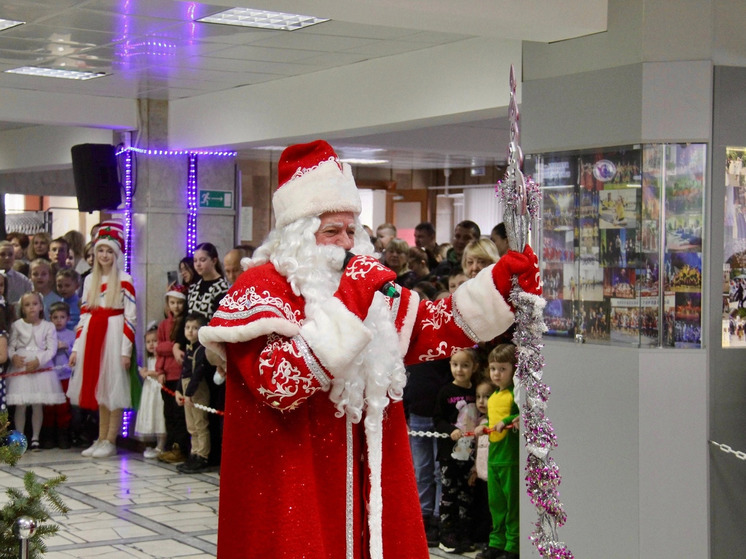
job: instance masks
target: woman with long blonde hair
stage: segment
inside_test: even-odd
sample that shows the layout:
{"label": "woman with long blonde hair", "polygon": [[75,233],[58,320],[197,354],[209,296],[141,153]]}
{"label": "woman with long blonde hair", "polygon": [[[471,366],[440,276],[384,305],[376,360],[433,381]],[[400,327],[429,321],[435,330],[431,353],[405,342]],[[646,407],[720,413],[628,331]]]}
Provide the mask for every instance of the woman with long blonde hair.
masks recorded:
{"label": "woman with long blonde hair", "polygon": [[99,436],[92,446],[80,453],[86,457],[103,458],[116,454],[116,439],[120,430],[123,409],[131,406],[129,369],[130,367],[136,320],[135,293],[131,276],[119,268],[122,263],[123,231],[120,223],[112,221],[102,223],[98,231],[94,248],[94,260],[91,273],[86,279],[84,285],[80,320],[76,333],[76,338],[70,358],[70,365],[74,371],[67,393],[72,404],[88,410],[99,410]]}

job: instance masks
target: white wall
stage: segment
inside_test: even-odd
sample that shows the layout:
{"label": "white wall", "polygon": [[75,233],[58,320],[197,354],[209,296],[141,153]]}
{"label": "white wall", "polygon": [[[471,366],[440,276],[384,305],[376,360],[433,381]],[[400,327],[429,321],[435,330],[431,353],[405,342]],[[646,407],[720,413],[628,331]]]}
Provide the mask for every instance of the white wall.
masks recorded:
{"label": "white wall", "polygon": [[335,133],[341,138],[347,132],[355,135],[399,129],[425,119],[442,119],[463,113],[507,106],[509,99],[509,68],[514,63],[520,85],[521,46],[519,41],[476,38],[402,55],[380,58],[352,65],[183,100],[175,100],[169,103],[169,144],[202,147],[261,142],[288,137],[314,139]]}
{"label": "white wall", "polygon": [[[562,475],[560,495],[568,516],[567,524],[559,530],[559,536],[578,557],[613,559],[678,559],[684,557],[701,558],[708,557],[707,449],[706,359],[703,351],[641,350],[548,340],[544,350],[545,359],[544,380],[552,387],[547,414],[557,434],[559,446],[552,453]],[[526,538],[536,517],[534,508],[524,496],[521,505],[522,552],[524,556],[538,556]]]}
{"label": "white wall", "polygon": [[0,171],[12,170],[17,171],[28,169],[40,170],[46,168],[71,167],[72,162],[70,150],[73,145],[88,143],[94,143],[113,144],[113,135],[111,130],[88,128],[48,126],[36,126],[0,132]]}

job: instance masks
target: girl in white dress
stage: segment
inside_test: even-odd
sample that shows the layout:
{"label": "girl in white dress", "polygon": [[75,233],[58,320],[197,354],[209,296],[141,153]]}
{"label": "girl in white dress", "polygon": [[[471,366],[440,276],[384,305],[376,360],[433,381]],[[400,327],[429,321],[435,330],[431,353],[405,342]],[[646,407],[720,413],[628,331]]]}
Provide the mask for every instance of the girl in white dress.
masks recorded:
{"label": "girl in white dress", "polygon": [[30,446],[31,451],[39,450],[39,436],[43,420],[43,404],[62,404],[66,399],[57,375],[53,368],[52,360],[57,353],[57,337],[54,325],[44,319],[42,296],[37,292],[28,292],[21,297],[20,304],[21,318],[13,323],[8,348],[11,365],[9,372],[7,392],[7,404],[16,406],[14,418],[16,429],[23,432],[26,420],[26,407],[31,404],[32,412],[32,440]]}
{"label": "girl in white dress", "polygon": [[145,339],[146,366],[139,369],[140,375],[143,379],[143,383],[140,404],[135,425],[135,436],[144,440],[151,440],[155,437],[156,443],[155,448],[150,447],[146,448],[143,454],[145,458],[156,458],[164,451],[166,440],[166,430],[163,399],[156,369],[156,349],[158,342],[158,331],[155,324],[146,332]]}
{"label": "girl in white dress", "polygon": [[131,276],[118,268],[122,265],[123,229],[120,223],[113,221],[102,222],[96,236],[94,262],[91,274],[85,278],[81,309],[81,316],[76,333],[76,339],[70,358],[70,365],[74,371],[67,392],[72,405],[99,412],[99,436],[92,446],[80,453],[87,457],[102,458],[116,455],[116,439],[121,427],[123,409],[131,406],[129,370],[133,345],[136,319],[135,292]]}

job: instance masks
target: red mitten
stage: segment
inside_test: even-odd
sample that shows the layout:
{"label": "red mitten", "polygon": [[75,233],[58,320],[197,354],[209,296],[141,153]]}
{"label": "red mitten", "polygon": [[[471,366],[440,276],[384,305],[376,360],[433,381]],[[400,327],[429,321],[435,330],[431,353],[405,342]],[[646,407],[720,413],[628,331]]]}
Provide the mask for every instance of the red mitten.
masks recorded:
{"label": "red mitten", "polygon": [[493,269],[493,280],[497,289],[507,302],[512,287],[512,276],[518,276],[518,282],[520,287],[526,292],[541,295],[540,276],[537,257],[529,245],[527,244],[524,249],[523,253],[511,250],[501,257]]}
{"label": "red mitten", "polygon": [[494,284],[507,303],[512,286],[512,276],[516,275],[520,277],[524,273],[531,267],[528,259],[525,255],[513,250],[510,250],[501,257],[495,265],[492,272]]}
{"label": "red mitten", "polygon": [[530,265],[529,269],[519,275],[519,285],[525,292],[537,295],[542,295],[541,279],[538,258],[529,245],[527,244],[524,249],[523,255],[527,258]]}
{"label": "red mitten", "polygon": [[352,258],[348,263],[344,271],[337,291],[334,296],[338,298],[348,309],[363,321],[366,317],[374,295],[386,282],[393,281],[396,277],[396,273],[383,265],[376,259],[370,256],[359,255]]}

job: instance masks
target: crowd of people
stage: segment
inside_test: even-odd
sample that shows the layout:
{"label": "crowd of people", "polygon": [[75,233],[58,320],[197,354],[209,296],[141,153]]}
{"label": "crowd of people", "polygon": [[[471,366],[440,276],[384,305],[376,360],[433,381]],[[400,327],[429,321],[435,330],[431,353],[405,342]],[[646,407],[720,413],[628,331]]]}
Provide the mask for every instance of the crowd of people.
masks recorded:
{"label": "crowd of people", "polygon": [[[180,472],[197,472],[220,462],[221,420],[205,408],[221,409],[224,372],[209,363],[197,337],[199,328],[208,323],[220,301],[240,272],[240,259],[251,255],[252,246],[239,246],[226,253],[224,274],[215,246],[206,242],[179,262],[180,281],[168,286],[165,296],[163,320],[149,324],[144,337],[142,365],[138,365],[135,349],[136,303],[132,278],[123,271],[123,234],[120,222],[108,221],[93,226],[89,244],[77,230],[55,239],[43,232],[30,236],[17,232],[8,233],[0,245],[0,355],[3,371],[0,377],[0,409],[12,407],[11,426],[28,434],[29,450],[82,448],[83,457],[104,458],[115,454],[124,409],[134,408],[138,411],[133,435],[146,443],[145,457],[175,464]],[[32,409],[27,426],[27,408]]]}
{"label": "crowd of people", "polygon": [[[42,232],[30,238],[13,232],[0,245],[2,302],[0,360],[6,363],[0,394],[13,409],[15,428],[30,433],[30,449],[80,447],[84,457],[102,458],[114,455],[124,409],[137,408],[134,436],[146,441],[144,457],[176,464],[179,472],[194,473],[221,462],[221,491],[218,552],[221,558],[288,556],[309,552],[305,535],[315,533],[314,556],[428,557],[427,547],[437,546],[448,552],[464,552],[481,545],[479,559],[518,558],[518,412],[511,392],[516,348],[510,343],[513,314],[507,299],[515,275],[530,292],[539,293],[537,260],[530,248],[510,250],[504,224],[496,225],[488,238],[472,220],[457,223],[449,244],[437,245],[432,223],[417,224],[413,247],[398,237],[394,224],[381,224],[375,232],[359,223],[360,199],[348,165],[340,163],[330,145],[322,141],[288,147],[278,165],[278,189],[273,198],[276,227],[258,249],[239,245],[220,259],[215,244],[203,243],[179,262],[180,280],[165,288],[162,320],[149,324],[141,341],[145,350],[140,364],[135,351],[136,296],[131,277],[122,270],[123,228],[114,220],[97,225],[88,244],[75,231],[55,240]],[[386,282],[394,282],[393,291],[380,292]],[[31,427],[27,428],[26,408],[31,407]],[[324,195],[306,195],[315,188]]]}

